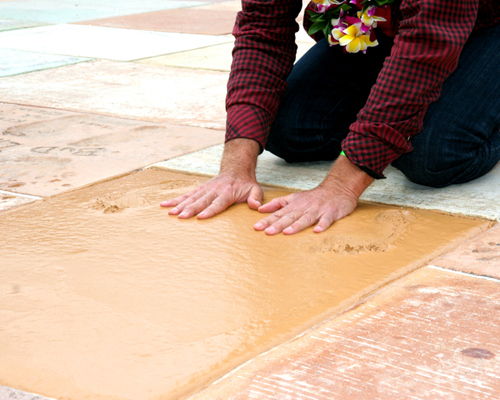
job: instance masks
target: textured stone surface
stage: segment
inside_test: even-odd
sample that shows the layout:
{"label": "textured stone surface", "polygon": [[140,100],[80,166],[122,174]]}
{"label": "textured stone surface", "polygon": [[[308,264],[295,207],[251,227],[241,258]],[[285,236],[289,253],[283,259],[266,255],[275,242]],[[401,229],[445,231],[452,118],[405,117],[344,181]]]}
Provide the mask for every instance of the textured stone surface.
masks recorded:
{"label": "textured stone surface", "polygon": [[[188,51],[140,60],[139,62],[150,64],[199,69],[204,69],[224,71],[230,71],[232,56],[233,43],[227,43],[216,45]],[[301,41],[297,43],[298,46],[296,59],[298,59],[309,50],[313,43]]]}
{"label": "textured stone surface", "polygon": [[245,400],[249,399],[270,400],[292,399],[323,400],[363,400],[367,399],[388,400],[400,399],[439,400],[490,400],[497,397],[500,392],[500,340],[498,335],[500,299],[500,281],[487,280],[429,268],[425,268],[391,284],[364,304],[341,316],[323,323],[300,338],[277,347],[270,352],[260,356],[193,397],[189,400]]}
{"label": "textured stone surface", "polygon": [[21,205],[29,203],[37,199],[33,196],[34,197],[28,196],[23,196],[16,193],[2,190],[0,190],[0,211],[2,211]]}
{"label": "textured stone surface", "polygon": [[11,388],[3,386],[0,386],[0,400],[53,400],[55,399],[50,399],[46,397],[26,392],[21,391]]}
{"label": "textured stone surface", "polygon": [[63,24],[8,31],[0,33],[0,48],[5,48],[46,53],[68,55],[82,57],[99,58],[126,61],[203,47],[208,45],[232,41],[232,37],[224,36],[195,35],[178,33],[155,32],[113,28],[97,26]]}
{"label": "textured stone surface", "polygon": [[0,31],[5,31],[14,29],[18,29],[37,26],[42,25],[39,23],[35,22],[18,20],[6,19],[1,19],[0,17]]}
{"label": "textured stone surface", "polygon": [[[471,215],[500,220],[500,187],[498,183],[500,179],[500,163],[494,169],[484,176],[466,184],[455,185],[445,188],[435,189],[411,183],[397,170],[391,167],[387,168],[385,172],[387,179],[375,181],[363,194],[362,199],[376,202],[428,209],[435,209],[457,214]],[[309,189],[320,183],[324,178],[331,165],[331,162],[302,163],[289,164],[268,152],[264,152],[259,158],[257,170],[257,175],[260,182],[299,189]],[[222,152],[222,146],[216,146],[199,152],[158,164],[158,166],[168,168],[210,174],[217,174]]]}
{"label": "textured stone surface", "polygon": [[17,106],[0,103],[0,161],[2,172],[0,178],[0,189],[45,196],[54,194],[146,166],[159,160],[195,151],[222,141],[224,132],[200,128],[165,124],[155,124],[146,122],[40,108]]}
{"label": "textured stone surface", "polygon": [[500,224],[496,224],[493,228],[473,238],[461,246],[437,259],[432,261],[433,264],[444,267],[475,274],[493,277],[500,278]]}
{"label": "textured stone surface", "polygon": [[80,24],[94,25],[118,28],[136,29],[152,31],[171,32],[214,35],[231,34],[237,12],[224,10],[209,10],[193,8],[183,8],[181,9],[164,10],[140,14],[126,15],[117,17],[85,21]]}
{"label": "textured stone surface", "polygon": [[0,65],[0,77],[5,76],[13,75],[67,65],[89,60],[85,58],[47,54],[9,49],[0,49],[0,58],[2,62]]}
{"label": "textured stone surface", "polygon": [[0,17],[10,19],[36,21],[44,23],[53,23],[55,24],[73,22],[92,19],[146,12],[156,10],[183,7],[190,7],[205,3],[201,1],[166,0],[122,0],[118,7],[116,3],[108,1],[88,0],[77,2],[73,0],[26,0],[20,1],[12,0],[0,2]]}
{"label": "textured stone surface", "polygon": [[99,113],[152,121],[160,121],[167,120],[189,125],[225,129],[225,115],[224,103],[228,74],[223,72],[205,71],[195,71],[184,69],[154,66],[136,63],[122,63],[107,61],[91,61],[56,69],[36,72],[30,74],[3,78],[0,87],[0,96],[3,101],[21,104],[58,108],[75,111]]}

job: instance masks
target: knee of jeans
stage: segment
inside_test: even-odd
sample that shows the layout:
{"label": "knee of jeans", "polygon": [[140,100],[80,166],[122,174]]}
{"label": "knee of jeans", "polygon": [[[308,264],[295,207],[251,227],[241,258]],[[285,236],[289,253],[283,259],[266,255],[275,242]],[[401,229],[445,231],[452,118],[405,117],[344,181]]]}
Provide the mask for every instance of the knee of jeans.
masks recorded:
{"label": "knee of jeans", "polygon": [[436,188],[440,188],[448,186],[453,183],[452,181],[453,173],[450,169],[449,163],[443,162],[436,160],[431,161],[422,157],[416,157],[410,153],[403,156],[392,164],[397,168],[412,182],[417,184]]}

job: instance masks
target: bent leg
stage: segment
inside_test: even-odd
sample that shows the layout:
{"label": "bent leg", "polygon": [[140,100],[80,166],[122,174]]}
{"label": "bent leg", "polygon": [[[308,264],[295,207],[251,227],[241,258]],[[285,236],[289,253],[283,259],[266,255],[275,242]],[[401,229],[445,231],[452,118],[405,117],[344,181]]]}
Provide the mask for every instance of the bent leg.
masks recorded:
{"label": "bent leg", "polygon": [[485,174],[493,168],[500,159],[500,83],[498,66],[500,65],[500,25],[480,31],[471,37],[464,48],[457,69],[446,81],[443,87],[441,97],[430,106],[425,119],[423,131],[412,139],[414,150],[395,161],[393,165],[404,173],[412,182],[434,187],[443,187],[451,184],[468,182]]}
{"label": "bent leg", "polygon": [[330,47],[325,39],[320,41],[307,52],[295,65],[287,80],[287,88],[275,121],[272,126],[266,149],[289,162],[306,161],[334,160],[340,152],[340,143],[349,131],[349,126],[355,119],[357,113],[365,103],[371,87],[374,83],[385,58],[389,54],[392,40],[387,38],[380,38],[378,47],[368,49],[367,54],[347,54],[338,46]]}

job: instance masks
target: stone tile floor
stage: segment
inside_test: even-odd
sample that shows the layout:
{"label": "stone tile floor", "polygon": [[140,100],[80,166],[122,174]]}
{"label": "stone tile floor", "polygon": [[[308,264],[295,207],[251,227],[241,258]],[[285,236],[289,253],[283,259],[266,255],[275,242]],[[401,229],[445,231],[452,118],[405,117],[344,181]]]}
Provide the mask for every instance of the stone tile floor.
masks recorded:
{"label": "stone tile floor", "polygon": [[[0,105],[0,210],[13,208],[53,194],[171,158],[157,166],[209,174],[216,173],[221,146],[205,148],[223,142],[224,100],[231,43],[229,18],[240,9],[239,1],[125,0],[118,7],[111,1],[81,0],[78,7],[70,0],[1,0],[0,5],[0,94],[2,101]],[[430,263],[434,265],[425,267],[377,291],[359,307],[330,318],[304,334],[265,353],[193,396],[197,399],[394,399],[490,399],[500,397],[499,320],[500,232],[497,225]],[[500,220],[500,167],[474,183],[437,190],[412,185],[395,170],[390,170],[386,181],[373,186],[365,195],[365,200],[478,216],[494,220]],[[299,189],[308,188],[321,180],[329,165],[322,163],[290,166],[265,153],[259,163],[259,178],[265,182]],[[0,399],[43,400],[40,396],[0,386]],[[300,55],[313,45],[302,30],[297,36]],[[178,15],[192,15],[195,27],[175,21]],[[105,149],[106,154],[97,154],[94,149]]]}

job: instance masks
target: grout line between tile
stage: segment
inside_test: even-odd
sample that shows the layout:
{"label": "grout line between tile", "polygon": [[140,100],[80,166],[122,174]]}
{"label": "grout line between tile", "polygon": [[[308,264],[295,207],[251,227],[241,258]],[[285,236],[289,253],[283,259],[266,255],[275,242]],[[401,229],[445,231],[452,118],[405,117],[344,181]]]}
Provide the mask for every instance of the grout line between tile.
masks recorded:
{"label": "grout line between tile", "polygon": [[38,200],[42,199],[42,197],[33,195],[17,193],[3,190],[0,190],[0,194],[11,196],[20,197],[34,200]]}
{"label": "grout line between tile", "polygon": [[500,283],[500,279],[483,275],[479,275],[462,271],[460,271],[444,267],[442,267],[435,265],[428,265],[425,267],[439,270],[457,274],[475,278],[487,280],[495,282]]}

